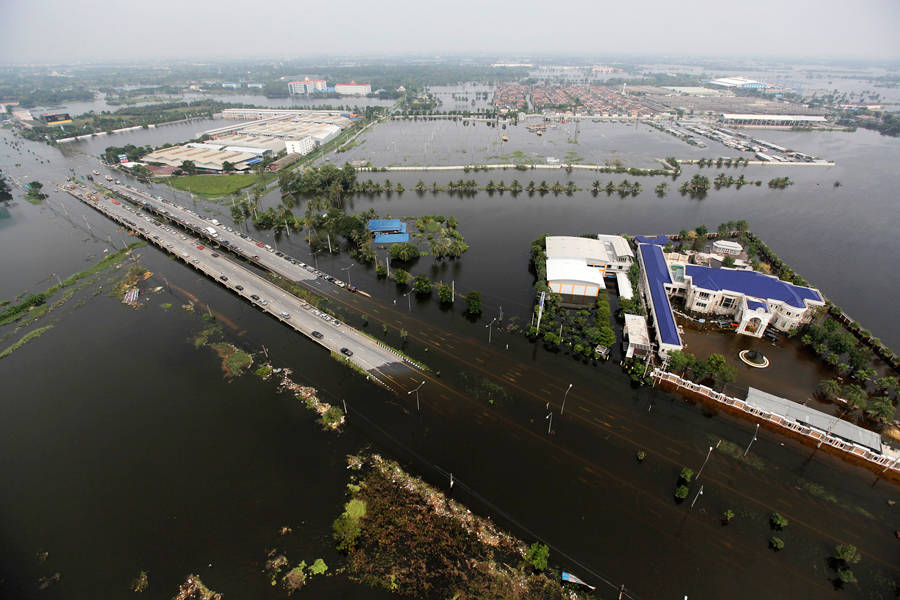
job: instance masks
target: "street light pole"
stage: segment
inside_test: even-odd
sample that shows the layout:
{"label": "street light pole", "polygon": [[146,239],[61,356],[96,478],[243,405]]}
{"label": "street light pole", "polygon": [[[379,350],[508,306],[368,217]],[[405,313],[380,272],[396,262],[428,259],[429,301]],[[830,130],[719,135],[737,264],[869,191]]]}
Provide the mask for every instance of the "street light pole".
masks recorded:
{"label": "street light pole", "polygon": [[416,396],[417,407],[417,411],[421,410],[420,409],[419,398],[419,393],[418,393],[420,388],[425,385],[426,381],[424,379],[419,386],[415,389],[408,392],[408,396],[415,392]]}
{"label": "street light pole", "polygon": [[697,500],[703,493],[703,487],[702,484],[697,494],[691,504],[690,510],[691,509],[692,510]]}
{"label": "street light pole", "polygon": [[350,265],[341,269],[347,272],[347,280],[349,286],[350,284],[350,278],[349,271],[354,265],[355,267],[355,263],[351,263]]}
{"label": "street light pole", "polygon": [[703,470],[709,459],[711,455],[712,451],[718,447],[721,442],[721,440],[718,441],[715,447],[711,446],[709,447],[708,452],[704,461],[698,473],[697,478],[699,480]]}
{"label": "street light pole", "polygon": [[561,416],[564,412],[565,404],[567,395],[574,385],[570,383],[570,384],[565,393],[564,396],[561,408]]}
{"label": "street light pole", "polygon": [[548,435],[551,434],[552,424],[552,419],[553,415],[552,410],[545,418],[549,419],[548,430]]}
{"label": "street light pole", "polygon": [[758,423],[757,422],[756,427],[753,436],[748,445],[742,457],[746,457],[751,447],[753,442],[757,440],[757,435],[760,424]]}
{"label": "street light pole", "polygon": [[492,319],[492,321],[485,327],[489,329],[489,344],[491,343],[492,339],[492,326],[495,321],[496,321],[496,317]]}

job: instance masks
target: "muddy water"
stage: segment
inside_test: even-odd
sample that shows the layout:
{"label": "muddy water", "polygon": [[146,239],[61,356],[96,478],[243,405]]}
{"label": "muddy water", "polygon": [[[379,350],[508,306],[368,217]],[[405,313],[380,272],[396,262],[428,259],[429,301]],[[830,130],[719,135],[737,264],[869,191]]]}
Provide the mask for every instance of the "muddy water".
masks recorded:
{"label": "muddy water", "polygon": [[[368,314],[373,334],[389,323],[388,342],[399,345],[398,328],[411,332],[407,351],[441,373],[423,388],[421,412],[403,392],[397,398],[371,386],[277,324],[154,249],[144,249],[145,266],[203,300],[236,325],[229,339],[292,367],[299,382],[318,387],[328,400],[348,399],[352,425],[340,437],[320,432],[311,413],[249,376],[225,383],[214,353],[194,350],[186,340],[200,320],[176,308],[185,300],[162,293],[136,312],[101,294],[44,335],[0,363],[7,390],[2,403],[3,455],[17,458],[3,463],[3,577],[12,597],[33,597],[36,578],[59,571],[63,579],[47,596],[65,598],[116,596],[139,569],[149,569],[154,597],[169,597],[177,582],[192,570],[230,597],[281,597],[259,573],[266,549],[280,543],[274,532],[285,523],[298,532],[288,548],[292,562],[323,557],[329,565],[339,563],[331,550],[330,525],[343,500],[343,455],[368,445],[404,460],[413,471],[446,488],[446,480],[432,465],[456,474],[455,496],[530,540],[536,535],[554,544],[553,559],[597,584],[596,574],[626,584],[639,597],[866,597],[889,590],[888,579],[900,577],[892,525],[897,513],[886,502],[898,489],[857,470],[766,433],[754,444],[751,463],[717,453],[703,472],[704,493],[692,512],[671,499],[680,466],[699,468],[709,443],[720,438],[741,449],[753,435],[750,426],[652,391],[632,389],[612,365],[590,366],[544,351],[496,329],[489,347],[484,322],[474,323],[429,301],[411,303],[360,266],[352,270],[353,282],[374,293],[372,302],[348,295],[331,300],[349,322],[361,325],[360,313]],[[460,262],[434,266],[422,259],[411,270],[484,292],[489,316],[502,304],[507,317],[527,314],[531,281],[527,271],[527,243],[542,232],[581,233],[581,229],[654,233],[745,217],[781,255],[832,297],[847,288],[847,300],[837,300],[854,315],[852,284],[870,280],[846,268],[822,282],[810,273],[822,258],[789,224],[797,211],[826,202],[843,228],[858,225],[861,211],[882,215],[871,222],[880,242],[890,246],[888,200],[877,194],[857,196],[852,170],[841,173],[845,187],[815,191],[833,175],[797,175],[798,184],[786,192],[750,189],[713,193],[702,201],[644,194],[635,198],[478,195],[473,198],[406,194],[352,201],[354,210],[374,206],[381,214],[454,214],[472,248]],[[0,240],[5,297],[45,287],[50,273],[81,270],[120,234],[110,222],[53,193],[47,206],[13,203]],[[0,168],[17,176],[39,174],[44,181],[93,164],[84,157],[28,143],[25,155],[0,146]],[[836,595],[831,588],[825,556],[837,541],[855,542],[866,555],[856,571],[861,586]],[[781,555],[766,550],[768,513],[777,509],[791,520]],[[310,594],[370,597],[375,593],[334,577],[314,584]],[[878,155],[891,157],[897,146],[863,133],[856,151],[881,144]],[[302,259],[307,251],[297,235],[279,246]],[[319,265],[336,273],[348,258],[322,258]],[[575,384],[563,416],[557,407],[568,382]],[[724,529],[717,516],[728,507],[739,515]],[[556,409],[550,436],[544,405],[550,400]],[[866,199],[867,212],[843,207],[852,199]],[[862,252],[868,243],[861,239],[841,252]],[[633,457],[638,447],[651,456],[641,465]],[[810,229],[829,220],[812,212]],[[43,565],[34,556],[40,549],[51,553]],[[174,302],[168,313],[157,305]]]}

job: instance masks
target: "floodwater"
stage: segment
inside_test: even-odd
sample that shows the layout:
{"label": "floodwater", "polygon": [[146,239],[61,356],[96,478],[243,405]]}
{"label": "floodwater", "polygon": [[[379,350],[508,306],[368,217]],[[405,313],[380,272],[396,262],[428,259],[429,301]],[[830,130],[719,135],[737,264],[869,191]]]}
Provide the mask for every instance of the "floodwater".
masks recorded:
{"label": "floodwater", "polygon": [[[154,248],[143,248],[141,261],[156,275],[146,283],[147,306],[137,312],[85,288],[86,305],[50,313],[56,327],[0,362],[6,392],[0,406],[2,463],[0,588],[7,597],[34,597],[38,578],[60,572],[62,580],[43,593],[56,598],[117,597],[141,568],[150,571],[151,597],[167,598],[190,571],[228,597],[285,597],[260,573],[267,548],[284,547],[293,563],[322,556],[331,567],[341,563],[331,548],[330,523],[341,510],[346,473],[342,457],[366,446],[396,458],[444,490],[448,483],[434,465],[456,476],[455,497],[531,542],[536,535],[552,544],[551,559],[597,585],[602,575],[641,598],[886,597],[899,576],[895,509],[886,504],[899,487],[804,447],[764,431],[752,448],[753,461],[736,460],[753,434],[750,425],[649,389],[633,389],[613,365],[591,366],[545,351],[495,327],[488,346],[487,319],[472,323],[455,310],[400,296],[392,284],[376,281],[372,269],[351,268],[352,281],[375,296],[336,295],[330,301],[350,324],[360,325],[366,313],[373,335],[389,324],[388,343],[399,345],[398,329],[410,332],[406,351],[433,368],[418,413],[410,397],[374,388],[307,342]],[[409,269],[485,293],[486,316],[526,317],[531,300],[527,244],[541,233],[624,232],[655,233],[743,218],[788,262],[890,344],[899,345],[888,307],[879,297],[869,302],[860,289],[891,292],[897,281],[870,274],[896,266],[893,165],[900,150],[896,141],[862,132],[801,137],[839,162],[832,169],[800,168],[788,172],[798,183],[784,192],[760,188],[712,192],[703,200],[651,194],[658,179],[642,178],[647,191],[635,198],[478,194],[472,197],[407,193],[353,200],[351,208],[395,215],[454,214],[471,248],[461,260],[437,266],[425,257]],[[40,208],[18,200],[0,222],[0,295],[5,298],[46,288],[54,271],[64,276],[87,267],[124,235],[111,222],[55,191]],[[293,367],[296,381],[315,386],[329,401],[348,400],[351,424],[340,436],[319,431],[312,414],[250,375],[225,383],[213,352],[193,349],[187,338],[202,325],[196,314],[182,311],[183,295],[149,292],[162,278],[202,300],[231,324],[227,339],[258,353],[264,345],[276,364]],[[88,155],[24,142],[22,154],[0,144],[0,169],[50,182],[95,167]],[[855,543],[865,556],[855,571],[861,584],[835,593],[825,557],[837,542]],[[703,471],[704,492],[692,510],[671,497],[680,466],[700,469],[708,444],[727,440]],[[314,581],[306,592],[313,597],[379,597],[374,591],[333,576]],[[768,514],[776,509],[790,519],[784,552],[768,551]],[[529,180],[531,172],[439,174],[434,179]],[[280,249],[307,261],[306,245],[297,236],[279,241]],[[336,274],[351,261],[345,256],[319,258],[319,267]],[[408,187],[431,173],[378,173]],[[622,176],[572,175],[581,187]],[[739,515],[725,528],[718,517],[727,507]],[[574,385],[562,415],[558,406],[569,382]],[[294,528],[287,542],[275,533],[284,524]],[[219,205],[197,201],[198,209],[225,212]],[[633,458],[639,448],[649,453],[643,465]],[[151,144],[140,130],[128,141]],[[746,169],[768,179],[773,169]],[[555,409],[552,424],[547,421],[546,402]],[[45,564],[35,557],[40,550],[50,552]]]}

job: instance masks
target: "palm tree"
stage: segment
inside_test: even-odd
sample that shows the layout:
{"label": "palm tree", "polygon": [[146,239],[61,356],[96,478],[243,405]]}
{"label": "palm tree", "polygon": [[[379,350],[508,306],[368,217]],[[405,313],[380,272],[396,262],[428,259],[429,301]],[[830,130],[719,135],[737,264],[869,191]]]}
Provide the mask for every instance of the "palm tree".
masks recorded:
{"label": "palm tree", "polygon": [[865,410],[865,414],[867,418],[878,423],[887,423],[893,419],[895,411],[894,407],[890,399],[886,397],[872,398],[868,406]]}
{"label": "palm tree", "polygon": [[823,380],[818,383],[818,392],[824,399],[832,401],[840,395],[842,390],[840,383],[833,379],[828,380]]}
{"label": "palm tree", "polygon": [[847,411],[857,408],[860,409],[866,409],[868,398],[864,389],[858,385],[854,384],[848,384],[842,389],[843,397],[847,404]]}

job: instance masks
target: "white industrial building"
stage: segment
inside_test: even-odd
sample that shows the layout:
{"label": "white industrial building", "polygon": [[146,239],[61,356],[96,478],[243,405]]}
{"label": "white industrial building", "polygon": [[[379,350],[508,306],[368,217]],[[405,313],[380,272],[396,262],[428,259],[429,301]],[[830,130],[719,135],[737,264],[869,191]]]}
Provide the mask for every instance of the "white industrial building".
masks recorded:
{"label": "white industrial building", "polygon": [[710,84],[721,87],[730,88],[753,89],[764,89],[768,86],[764,83],[741,76],[737,76],[735,77],[725,77],[712,80]]}
{"label": "white industrial building", "polygon": [[292,95],[303,95],[318,92],[324,92],[327,88],[327,84],[325,80],[304,78],[303,80],[291,81],[288,84],[289,93]]}
{"label": "white industrial building", "polygon": [[357,84],[354,80],[349,84],[336,84],[334,88],[336,93],[342,95],[367,95],[372,93],[371,84]]}
{"label": "white industrial building", "polygon": [[[634,255],[627,241],[619,236],[599,235],[595,238],[564,236],[549,236],[545,239],[547,259],[546,263],[547,283],[552,291],[561,295],[564,304],[573,305],[591,304],[602,290],[606,289],[604,278],[627,272],[634,260]],[[630,281],[627,290],[631,291]]]}
{"label": "white industrial building", "polygon": [[816,115],[777,115],[755,114],[736,114],[724,113],[721,119],[724,124],[735,126],[778,126],[785,127],[804,126],[808,127],[813,125],[826,123],[825,117]]}
{"label": "white industrial building", "polygon": [[198,170],[209,172],[219,172],[224,170],[224,163],[231,163],[236,171],[246,170],[261,158],[260,154],[256,152],[245,152],[230,150],[225,147],[212,144],[191,144],[182,146],[175,146],[157,150],[145,156],[143,160],[148,163],[156,163],[176,167],[180,167],[184,161],[192,161]]}
{"label": "white industrial building", "polygon": [[743,249],[739,243],[728,240],[715,240],[712,246],[713,250],[716,254],[737,256],[740,255]]}
{"label": "white industrial building", "polygon": [[312,137],[306,137],[296,140],[285,140],[286,153],[291,154],[305,155],[312,151],[317,145],[315,141]]}

